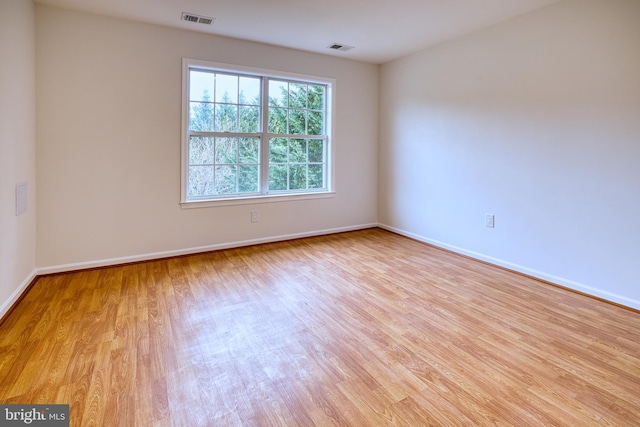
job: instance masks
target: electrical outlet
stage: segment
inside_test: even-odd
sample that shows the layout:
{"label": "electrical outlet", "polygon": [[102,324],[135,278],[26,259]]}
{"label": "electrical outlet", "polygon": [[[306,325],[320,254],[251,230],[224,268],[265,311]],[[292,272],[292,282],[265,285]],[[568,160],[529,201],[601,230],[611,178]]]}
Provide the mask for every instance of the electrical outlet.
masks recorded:
{"label": "electrical outlet", "polygon": [[255,210],[251,211],[251,222],[259,222],[260,218],[259,217],[259,212],[258,210]]}
{"label": "electrical outlet", "polygon": [[492,228],[496,227],[495,226],[495,215],[491,214],[485,214],[485,227]]}

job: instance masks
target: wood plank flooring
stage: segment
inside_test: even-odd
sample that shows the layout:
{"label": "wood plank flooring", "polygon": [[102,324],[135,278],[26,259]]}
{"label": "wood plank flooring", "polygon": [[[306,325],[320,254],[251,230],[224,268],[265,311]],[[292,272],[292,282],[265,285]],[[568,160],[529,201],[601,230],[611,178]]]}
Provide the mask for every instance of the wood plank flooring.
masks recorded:
{"label": "wood plank flooring", "polygon": [[41,277],[0,327],[0,403],[70,403],[71,426],[636,426],[640,425],[640,313],[635,312],[461,257],[379,229],[373,229],[108,268]]}

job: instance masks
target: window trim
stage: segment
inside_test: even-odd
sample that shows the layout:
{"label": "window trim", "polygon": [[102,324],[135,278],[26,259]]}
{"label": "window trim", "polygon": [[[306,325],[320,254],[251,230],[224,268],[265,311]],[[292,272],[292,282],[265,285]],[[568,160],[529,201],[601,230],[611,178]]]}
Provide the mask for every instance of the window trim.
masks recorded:
{"label": "window trim", "polygon": [[[334,94],[336,83],[335,79],[323,77],[273,70],[186,58],[182,58],[181,151],[181,190],[180,203],[182,208],[198,208],[235,205],[327,198],[335,196],[335,162],[334,135],[335,99]],[[187,200],[188,162],[189,90],[188,83],[189,71],[194,68],[201,68],[207,70],[287,80],[292,80],[309,83],[319,83],[327,85],[326,94],[326,112],[325,123],[327,142],[327,185],[326,190],[311,190],[280,192],[268,194],[258,194],[218,196],[212,199]],[[268,152],[261,150],[261,174],[268,165]],[[268,103],[263,100],[261,107],[263,126],[266,126]],[[263,135],[267,135],[266,128],[263,127]]]}

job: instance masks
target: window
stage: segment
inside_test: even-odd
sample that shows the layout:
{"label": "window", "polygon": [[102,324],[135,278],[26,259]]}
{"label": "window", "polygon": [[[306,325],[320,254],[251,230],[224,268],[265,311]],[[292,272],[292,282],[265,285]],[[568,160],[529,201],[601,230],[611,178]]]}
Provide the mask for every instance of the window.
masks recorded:
{"label": "window", "polygon": [[224,202],[233,203],[278,197],[325,197],[332,192],[330,108],[332,80],[322,78],[272,72],[185,59],[183,66],[182,206]]}

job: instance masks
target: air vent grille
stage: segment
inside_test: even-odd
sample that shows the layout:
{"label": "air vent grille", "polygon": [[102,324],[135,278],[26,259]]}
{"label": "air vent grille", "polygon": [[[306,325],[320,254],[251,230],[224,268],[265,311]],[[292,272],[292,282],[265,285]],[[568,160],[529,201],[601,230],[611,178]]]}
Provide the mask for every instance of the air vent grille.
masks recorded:
{"label": "air vent grille", "polygon": [[211,25],[215,20],[215,18],[208,17],[189,13],[184,12],[182,13],[182,17],[181,19],[188,22],[199,23],[207,25]]}
{"label": "air vent grille", "polygon": [[328,46],[328,48],[334,50],[345,51],[345,52],[353,49],[355,47],[339,43],[332,43],[332,44]]}

